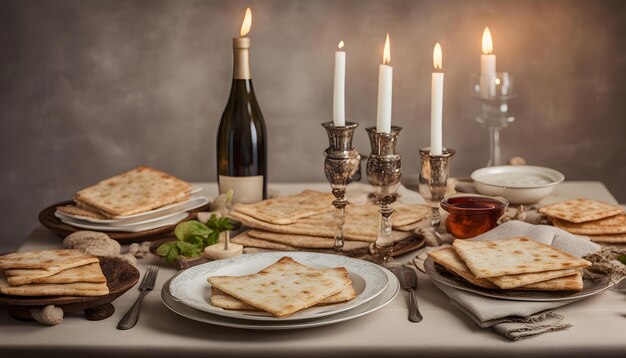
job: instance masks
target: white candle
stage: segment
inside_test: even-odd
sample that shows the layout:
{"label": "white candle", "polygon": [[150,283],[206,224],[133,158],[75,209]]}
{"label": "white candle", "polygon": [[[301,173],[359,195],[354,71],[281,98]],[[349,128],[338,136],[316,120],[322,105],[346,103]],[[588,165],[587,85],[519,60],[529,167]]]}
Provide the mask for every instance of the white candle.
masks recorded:
{"label": "white candle", "polygon": [[482,97],[495,96],[496,86],[495,88],[496,66],[496,56],[493,52],[493,43],[491,33],[487,26],[483,32],[482,43],[481,68],[480,87],[480,92]]}
{"label": "white candle", "polygon": [[[443,87],[444,73],[436,71],[432,73],[431,92],[431,124],[430,141],[431,139],[430,152],[431,155],[442,155],[442,120],[443,98]],[[440,44],[436,43],[433,54],[433,63],[436,70],[442,70],[442,50]]]}
{"label": "white candle", "polygon": [[333,118],[334,126],[339,127],[345,126],[345,76],[346,54],[342,49],[344,45],[344,41],[340,41],[338,47],[339,50],[335,52],[334,86],[333,107]]}
{"label": "white candle", "polygon": [[378,97],[377,108],[377,123],[376,128],[379,133],[390,133],[391,129],[392,99],[393,69],[389,64],[390,62],[390,49],[389,34],[387,34],[383,55],[383,63],[379,67]]}

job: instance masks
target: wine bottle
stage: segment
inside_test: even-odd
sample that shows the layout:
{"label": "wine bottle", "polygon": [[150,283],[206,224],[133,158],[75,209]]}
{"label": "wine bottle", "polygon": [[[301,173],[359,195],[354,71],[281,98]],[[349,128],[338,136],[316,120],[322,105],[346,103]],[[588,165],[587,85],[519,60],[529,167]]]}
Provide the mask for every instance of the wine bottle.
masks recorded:
{"label": "wine bottle", "polygon": [[254,92],[251,76],[249,57],[250,41],[248,37],[233,38],[234,65],[232,85],[229,98],[221,119],[217,136],[217,169],[220,194],[232,189],[234,193],[233,202],[251,203],[261,201],[267,197],[267,136],[264,120]]}

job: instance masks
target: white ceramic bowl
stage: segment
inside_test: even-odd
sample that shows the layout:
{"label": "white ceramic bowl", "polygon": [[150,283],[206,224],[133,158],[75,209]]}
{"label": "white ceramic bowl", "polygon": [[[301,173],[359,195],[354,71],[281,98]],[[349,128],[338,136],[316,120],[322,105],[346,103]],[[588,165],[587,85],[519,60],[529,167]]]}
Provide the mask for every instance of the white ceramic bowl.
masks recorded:
{"label": "white ceramic bowl", "polygon": [[501,196],[508,200],[511,204],[532,204],[537,202],[551,194],[558,183],[562,182],[565,178],[563,174],[555,170],[549,168],[534,166],[513,166],[507,165],[482,168],[475,171],[470,175],[478,192],[485,195],[497,196]]}

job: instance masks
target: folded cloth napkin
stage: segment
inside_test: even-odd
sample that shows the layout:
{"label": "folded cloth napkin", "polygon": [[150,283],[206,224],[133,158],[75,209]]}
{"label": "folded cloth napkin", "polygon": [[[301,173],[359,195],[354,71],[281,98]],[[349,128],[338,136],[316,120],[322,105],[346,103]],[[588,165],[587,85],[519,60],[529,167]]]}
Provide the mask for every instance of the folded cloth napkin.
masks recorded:
{"label": "folded cloth napkin", "polygon": [[[577,301],[571,300],[544,302],[513,301],[490,298],[453,288],[434,282],[450,299],[453,305],[471,318],[482,328],[491,327],[499,334],[512,340],[516,340],[533,337],[547,332],[561,330],[571,327],[570,324],[563,323],[563,316],[547,310],[556,308]],[[598,251],[600,246],[582,237],[574,235],[555,227],[542,225],[534,225],[514,220],[505,223],[488,232],[476,237],[470,240],[494,240],[519,236],[525,236],[554,247],[579,257]],[[421,249],[414,259],[414,265],[424,272],[423,263],[429,252],[443,247],[444,246]]]}

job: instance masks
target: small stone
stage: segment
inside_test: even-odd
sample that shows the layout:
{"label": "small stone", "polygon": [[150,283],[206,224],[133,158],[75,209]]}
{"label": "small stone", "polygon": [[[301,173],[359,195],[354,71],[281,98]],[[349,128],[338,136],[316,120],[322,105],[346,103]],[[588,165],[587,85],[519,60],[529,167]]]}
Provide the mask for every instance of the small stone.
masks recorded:
{"label": "small stone", "polygon": [[42,324],[52,326],[60,324],[63,320],[64,313],[62,309],[53,305],[49,305],[40,310],[36,309],[31,310],[31,316],[38,322]]}
{"label": "small stone", "polygon": [[115,257],[120,254],[121,248],[120,244],[116,241],[111,239],[105,233],[90,231],[77,231],[67,236],[63,241],[63,247],[67,249],[76,249],[86,253],[98,256]]}
{"label": "small stone", "polygon": [[150,248],[152,244],[152,242],[150,241],[145,241],[141,243],[141,248],[144,253],[148,253],[150,252]]}
{"label": "small stone", "polygon": [[120,255],[119,258],[120,259],[130,264],[135,267],[137,267],[137,260],[133,254],[127,253],[128,254]]}

